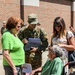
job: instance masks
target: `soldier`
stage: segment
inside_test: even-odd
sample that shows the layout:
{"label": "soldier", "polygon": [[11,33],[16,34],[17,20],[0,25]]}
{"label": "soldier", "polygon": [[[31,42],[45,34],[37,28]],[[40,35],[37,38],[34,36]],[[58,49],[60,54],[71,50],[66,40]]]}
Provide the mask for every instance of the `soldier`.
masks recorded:
{"label": "soldier", "polygon": [[[42,50],[43,51],[47,48],[48,44],[48,40],[47,35],[43,28],[39,27],[41,26],[36,26],[39,22],[38,23],[38,19],[37,15],[32,13],[33,14],[29,14],[28,17],[28,21],[29,25],[27,26],[24,27],[26,28],[23,27],[18,34],[18,36],[22,41],[24,44],[25,46],[28,41],[28,38],[40,38],[42,43],[42,45],[40,47],[36,48],[34,47],[30,49],[32,50],[28,51],[25,50],[25,61],[26,63],[30,63],[32,66],[32,68],[33,70],[41,66],[42,62],[42,56],[41,58],[42,54]],[[34,74],[37,75],[38,75],[38,73]]]}
{"label": "soldier", "polygon": [[6,21],[3,21],[3,25],[1,29],[1,33],[3,36],[3,34],[6,30]]}

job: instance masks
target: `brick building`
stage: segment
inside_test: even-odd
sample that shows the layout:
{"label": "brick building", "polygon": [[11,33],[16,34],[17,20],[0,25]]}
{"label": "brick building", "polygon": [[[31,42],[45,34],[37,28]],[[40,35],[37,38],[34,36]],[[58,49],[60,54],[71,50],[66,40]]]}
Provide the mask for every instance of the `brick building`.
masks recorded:
{"label": "brick building", "polygon": [[[40,23],[41,21],[41,26],[45,29],[48,34],[49,41],[50,41],[50,37],[52,30],[53,21],[55,17],[59,16],[63,17],[66,23],[67,30],[69,25],[70,27],[71,23],[71,4],[72,2],[68,0],[40,0],[40,3],[38,7],[36,6],[22,6],[21,3],[22,0],[0,0],[0,28],[2,26],[2,22],[3,20],[7,20],[10,16],[17,16],[22,18],[24,14],[24,21],[27,25],[27,18],[28,14],[32,13],[36,13],[38,15],[39,19]],[[23,9],[25,10],[21,10],[21,7],[25,8]]]}

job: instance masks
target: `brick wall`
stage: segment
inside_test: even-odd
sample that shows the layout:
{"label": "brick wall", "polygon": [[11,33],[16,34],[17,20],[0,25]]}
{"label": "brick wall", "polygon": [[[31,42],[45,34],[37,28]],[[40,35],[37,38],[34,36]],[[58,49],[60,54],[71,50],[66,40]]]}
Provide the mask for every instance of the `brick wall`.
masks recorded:
{"label": "brick wall", "polygon": [[[58,16],[62,16],[60,17],[64,18],[66,24],[67,30],[69,25],[70,27],[71,23],[71,2],[66,0],[40,0],[40,6],[39,7],[29,6],[24,6],[24,15],[26,25],[27,23],[27,18],[28,14],[32,13],[36,13],[38,15],[40,23],[41,23],[41,25],[45,30],[47,32],[49,41],[50,41],[50,36],[52,32],[52,27],[54,18]],[[2,22],[3,20],[7,20],[10,16],[16,16],[20,17],[20,0],[0,0],[0,28],[2,26]]]}
{"label": "brick wall", "polygon": [[2,22],[3,20],[7,20],[10,16],[16,16],[20,17],[20,0],[0,0],[0,28],[2,26]]}
{"label": "brick wall", "polygon": [[70,1],[60,0],[41,0],[40,2],[40,6],[38,7],[29,6],[25,6],[24,10],[25,8],[25,16],[24,14],[25,18],[25,22],[27,23],[27,18],[28,14],[33,13],[39,14],[38,15],[40,23],[41,21],[41,26],[45,29],[48,34],[49,42],[50,40],[50,36],[52,32],[52,27],[54,18],[58,16],[62,16],[60,17],[64,18],[66,24],[67,30],[69,25],[70,27],[71,23],[71,20],[70,22],[71,18],[71,2]]}
{"label": "brick wall", "polygon": [[[20,17],[20,0],[0,0],[0,30],[2,26],[2,23],[5,19],[7,22],[7,19],[11,16],[16,16]],[[1,41],[0,43],[0,51],[1,49]],[[0,40],[1,38],[1,33],[0,35]]]}

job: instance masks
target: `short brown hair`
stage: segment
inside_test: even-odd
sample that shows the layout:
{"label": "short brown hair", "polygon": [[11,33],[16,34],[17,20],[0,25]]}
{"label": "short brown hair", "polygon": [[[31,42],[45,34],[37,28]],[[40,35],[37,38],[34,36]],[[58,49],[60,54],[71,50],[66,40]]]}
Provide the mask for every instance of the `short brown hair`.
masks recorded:
{"label": "short brown hair", "polygon": [[12,16],[12,17],[9,18],[7,22],[6,27],[9,31],[10,30],[14,28],[15,28],[19,21],[21,24],[22,26],[23,24],[23,23],[22,19],[21,19],[17,17]]}

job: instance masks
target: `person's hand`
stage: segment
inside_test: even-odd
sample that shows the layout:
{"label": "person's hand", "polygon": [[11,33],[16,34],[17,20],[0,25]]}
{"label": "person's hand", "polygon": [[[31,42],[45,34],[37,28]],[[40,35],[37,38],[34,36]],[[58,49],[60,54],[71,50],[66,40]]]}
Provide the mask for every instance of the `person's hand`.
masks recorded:
{"label": "person's hand", "polygon": [[50,45],[48,45],[48,50],[51,48],[53,47]]}
{"label": "person's hand", "polygon": [[35,72],[43,70],[42,69],[42,67],[40,67],[34,70],[33,69],[31,73],[30,74],[30,75],[34,75],[35,73]]}
{"label": "person's hand", "polygon": [[24,38],[22,41],[24,44],[28,43],[28,40]]}
{"label": "person's hand", "polygon": [[65,44],[59,43],[58,46],[60,47],[64,47]]}
{"label": "person's hand", "polygon": [[16,74],[18,73],[16,68],[14,68],[13,71],[14,75],[18,75]]}
{"label": "person's hand", "polygon": [[31,70],[33,71],[29,74],[31,75],[34,75],[35,74],[35,70]]}
{"label": "person's hand", "polygon": [[32,47],[31,48],[30,52],[36,52],[38,48]]}

